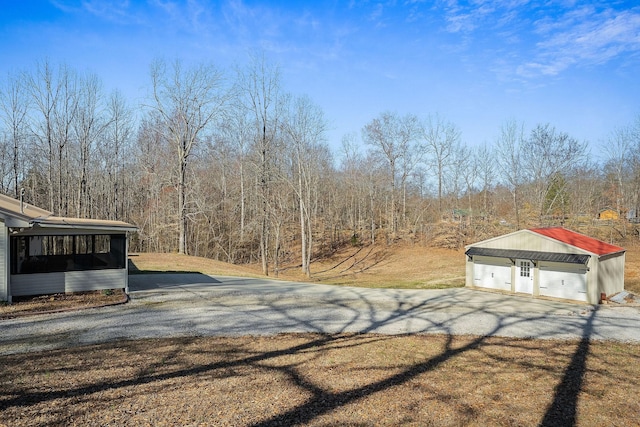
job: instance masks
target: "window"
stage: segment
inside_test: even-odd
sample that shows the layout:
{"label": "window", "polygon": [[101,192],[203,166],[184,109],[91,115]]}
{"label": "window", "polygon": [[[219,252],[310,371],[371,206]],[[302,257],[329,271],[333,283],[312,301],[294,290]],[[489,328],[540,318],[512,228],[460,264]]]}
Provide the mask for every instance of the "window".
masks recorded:
{"label": "window", "polygon": [[11,274],[21,274],[55,272],[126,268],[126,237],[123,233],[115,235],[77,235],[11,236]]}
{"label": "window", "polygon": [[531,277],[530,274],[530,267],[531,265],[529,261],[520,261],[520,276],[523,277]]}

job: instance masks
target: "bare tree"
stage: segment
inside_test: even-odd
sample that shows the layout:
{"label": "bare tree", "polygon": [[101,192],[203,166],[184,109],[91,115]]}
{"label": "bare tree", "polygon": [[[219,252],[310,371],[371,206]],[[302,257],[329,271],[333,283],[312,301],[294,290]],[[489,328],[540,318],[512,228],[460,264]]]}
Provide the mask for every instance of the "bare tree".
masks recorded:
{"label": "bare tree", "polygon": [[246,70],[238,70],[237,83],[239,97],[242,104],[251,117],[255,149],[258,155],[257,170],[257,176],[261,202],[260,235],[260,254],[263,274],[268,275],[269,251],[270,220],[271,182],[273,175],[272,166],[278,140],[283,107],[283,95],[280,88],[280,71],[278,67],[268,63],[263,56],[255,55],[251,57],[251,62]]}
{"label": "bare tree", "polygon": [[0,90],[0,114],[1,121],[6,129],[7,145],[11,153],[11,169],[13,193],[17,198],[19,194],[19,182],[22,176],[21,153],[25,148],[27,137],[26,133],[27,121],[28,104],[24,86],[20,78],[15,75],[8,75],[4,90]]}
{"label": "bare tree", "polygon": [[319,178],[318,173],[319,168],[316,164],[325,137],[326,125],[322,110],[307,97],[295,98],[290,108],[288,119],[284,124],[285,130],[292,143],[295,169],[295,182],[293,186],[298,200],[301,242],[302,271],[307,277],[311,276],[310,266],[313,242],[313,235],[312,231],[314,211],[314,195],[317,191]]}
{"label": "bare tree", "polygon": [[151,73],[153,102],[151,106],[161,116],[168,140],[175,151],[177,163],[177,179],[179,236],[178,251],[182,254],[187,254],[187,222],[188,218],[187,181],[187,171],[192,150],[200,141],[202,134],[220,117],[226,97],[222,89],[223,78],[221,72],[211,65],[204,64],[184,69],[180,61],[174,61],[169,71],[164,61],[158,60],[151,67]]}
{"label": "bare tree", "polygon": [[110,218],[117,219],[125,219],[130,210],[125,205],[131,202],[131,197],[122,197],[121,193],[131,193],[125,184],[124,169],[129,160],[127,155],[133,132],[133,114],[121,92],[115,90],[110,96],[107,103],[107,125],[100,149],[104,163],[107,169],[108,181],[112,196],[110,199],[111,203],[107,206]]}
{"label": "bare tree", "polygon": [[629,161],[630,165],[631,175],[628,180],[630,185],[629,192],[630,196],[628,198],[630,207],[632,207],[635,212],[635,218],[633,219],[640,217],[640,114],[638,114],[630,127],[629,136],[635,148],[632,152]]}
{"label": "bare tree", "polygon": [[498,165],[502,173],[502,176],[511,193],[516,223],[516,228],[520,229],[520,190],[524,180],[524,173],[522,161],[522,152],[524,144],[524,124],[519,124],[514,120],[509,120],[501,126],[500,135],[496,142],[496,149],[498,161]]}
{"label": "bare tree", "polygon": [[137,190],[133,194],[136,201],[129,214],[139,229],[140,246],[141,250],[153,252],[161,252],[174,250],[178,240],[175,213],[178,208],[175,199],[175,187],[172,183],[171,172],[166,166],[172,163],[174,154],[171,150],[166,134],[163,130],[162,117],[153,110],[142,119],[137,132],[133,155],[136,165],[135,186]]}
{"label": "bare tree", "polygon": [[476,189],[476,182],[478,178],[480,168],[476,150],[469,148],[465,146],[461,146],[456,155],[456,168],[459,172],[458,175],[463,179],[465,187],[465,191],[467,198],[467,205],[469,222],[473,222],[474,213],[473,206],[473,196]]}
{"label": "bare tree", "polygon": [[447,173],[448,168],[452,165],[456,151],[460,143],[460,131],[454,124],[443,119],[438,115],[429,115],[422,121],[420,131],[421,138],[423,142],[423,149],[427,157],[429,165],[435,169],[438,192],[438,205],[439,215],[442,215],[443,207],[442,203],[445,177]]}
{"label": "bare tree", "polygon": [[96,75],[90,74],[79,82],[79,86],[77,96],[77,109],[74,117],[73,128],[75,139],[78,143],[79,155],[79,166],[80,172],[78,188],[76,214],[80,217],[86,217],[90,216],[90,210],[89,173],[91,158],[99,137],[107,124],[106,119],[102,116],[101,107],[101,83]]}
{"label": "bare tree", "polygon": [[611,179],[614,193],[614,197],[615,209],[619,212],[626,208],[627,202],[626,198],[629,179],[632,175],[631,166],[633,159],[636,143],[633,139],[633,133],[632,128],[628,127],[616,128],[604,144],[603,149],[605,156],[604,170]]}
{"label": "bare tree", "polygon": [[365,143],[371,147],[373,153],[385,161],[388,169],[388,183],[390,191],[389,224],[389,231],[393,232],[397,231],[397,187],[396,181],[400,170],[400,188],[404,188],[407,179],[417,161],[415,156],[419,153],[412,144],[416,141],[417,131],[417,118],[412,115],[400,116],[396,113],[384,112],[364,127],[363,136]]}
{"label": "bare tree", "polygon": [[71,214],[70,207],[73,207],[73,196],[71,192],[71,186],[66,184],[71,182],[71,169],[69,155],[70,145],[74,142],[72,132],[78,109],[79,94],[78,89],[78,77],[76,72],[65,65],[61,65],[58,77],[58,95],[57,102],[53,111],[54,123],[54,136],[56,144],[55,146],[57,159],[57,186],[56,190],[58,203],[55,211],[62,215],[66,216]]}
{"label": "bare tree", "polygon": [[[586,157],[586,144],[579,142],[565,133],[559,132],[550,124],[536,126],[531,133],[522,152],[523,158],[523,167],[533,185],[533,202],[537,209],[540,219],[549,213],[553,203],[545,205],[551,189],[554,188],[554,193],[563,192],[567,181],[555,179],[560,174],[567,174],[582,163]],[[562,182],[561,188],[556,188],[559,182]]]}
{"label": "bare tree", "polygon": [[344,208],[345,216],[344,221],[352,231],[352,240],[355,244],[357,240],[357,233],[361,226],[365,216],[366,208],[367,194],[363,184],[365,181],[366,171],[363,170],[364,160],[363,156],[360,152],[356,143],[357,137],[357,133],[343,135],[341,148],[342,156],[340,164],[340,169],[342,181],[345,207]]}
{"label": "bare tree", "polygon": [[489,191],[493,187],[496,176],[495,162],[496,164],[495,153],[485,144],[484,144],[476,150],[475,155],[479,180],[480,180],[482,190],[483,208],[483,214],[485,217],[489,215]]}
{"label": "bare tree", "polygon": [[236,96],[230,106],[227,118],[221,125],[220,130],[222,137],[231,142],[236,147],[237,155],[234,161],[236,163],[239,175],[238,181],[239,187],[239,202],[240,214],[238,219],[239,223],[239,237],[240,243],[244,242],[247,219],[247,191],[246,186],[247,174],[246,167],[248,155],[254,136],[254,130],[252,118],[249,114],[250,112]]}
{"label": "bare tree", "polygon": [[47,183],[48,207],[52,212],[55,208],[55,143],[55,127],[54,112],[58,103],[59,89],[56,83],[54,73],[48,60],[37,64],[36,69],[34,73],[25,74],[25,80],[31,100],[30,106],[36,112],[32,117],[31,126],[31,130],[42,150],[46,152],[47,162]]}

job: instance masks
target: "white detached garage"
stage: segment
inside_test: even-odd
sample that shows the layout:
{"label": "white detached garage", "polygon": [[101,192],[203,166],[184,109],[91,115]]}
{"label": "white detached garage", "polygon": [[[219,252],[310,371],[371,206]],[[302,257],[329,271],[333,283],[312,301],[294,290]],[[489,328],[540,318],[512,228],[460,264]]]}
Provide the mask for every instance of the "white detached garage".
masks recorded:
{"label": "white detached garage", "polygon": [[466,286],[539,296],[566,299],[597,304],[602,293],[608,296],[621,292],[624,288],[624,272],[625,252],[623,248],[559,227],[522,230],[466,246]]}

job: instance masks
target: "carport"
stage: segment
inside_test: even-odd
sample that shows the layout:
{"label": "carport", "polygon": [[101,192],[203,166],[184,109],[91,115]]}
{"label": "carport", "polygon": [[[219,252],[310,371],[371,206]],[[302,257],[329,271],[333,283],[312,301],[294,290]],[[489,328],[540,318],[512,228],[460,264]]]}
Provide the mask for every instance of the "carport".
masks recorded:
{"label": "carport", "polygon": [[601,294],[613,295],[624,290],[624,273],[625,249],[561,227],[527,229],[479,242],[466,247],[466,286],[539,296],[572,300],[596,304],[600,301]]}
{"label": "carport", "polygon": [[50,212],[4,195],[0,194],[0,301],[10,302],[14,296],[23,296],[108,289],[128,289],[127,241],[127,233],[137,230],[135,226],[121,221],[63,217],[55,216]]}

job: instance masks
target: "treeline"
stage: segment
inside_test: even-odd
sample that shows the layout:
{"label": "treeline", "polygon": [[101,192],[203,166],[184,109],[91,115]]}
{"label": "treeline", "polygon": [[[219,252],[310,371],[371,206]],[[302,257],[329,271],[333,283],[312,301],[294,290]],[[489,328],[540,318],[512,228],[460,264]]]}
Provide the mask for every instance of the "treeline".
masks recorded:
{"label": "treeline", "polygon": [[327,121],[321,108],[307,97],[286,92],[279,68],[257,55],[243,67],[223,71],[207,63],[194,66],[158,61],[150,66],[148,96],[141,105],[133,105],[119,92],[105,93],[99,76],[45,61],[0,80],[0,191],[18,198],[23,188],[25,201],[63,216],[117,219],[131,222],[140,228],[132,238],[132,250],[188,253],[237,263],[261,261],[264,273],[278,270],[283,259],[290,260],[293,252],[307,275],[312,258],[346,241],[356,244],[407,235],[414,239],[429,239],[429,230],[442,221],[470,227],[503,223],[514,229],[537,225],[568,225],[594,220],[601,209],[611,208],[623,217],[636,218],[640,204],[640,118],[625,128],[613,129],[597,162],[584,143],[546,123],[529,128],[512,119],[496,130],[496,140],[480,145],[466,145],[458,126],[437,114],[412,115],[384,111],[363,126],[360,134],[344,135],[340,149],[332,151],[326,141]]}

